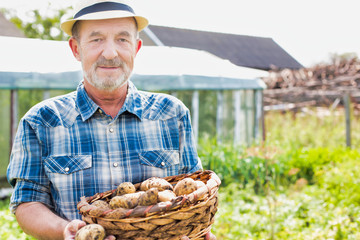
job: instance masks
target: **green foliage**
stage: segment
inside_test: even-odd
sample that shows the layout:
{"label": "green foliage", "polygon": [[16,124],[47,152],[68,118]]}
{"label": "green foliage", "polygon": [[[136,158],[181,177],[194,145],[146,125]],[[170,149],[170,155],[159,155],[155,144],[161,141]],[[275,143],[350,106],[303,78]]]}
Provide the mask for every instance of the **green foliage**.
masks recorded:
{"label": "green foliage", "polygon": [[[307,114],[301,113],[295,114],[291,112],[284,113],[272,112],[267,113],[265,117],[266,133],[266,145],[277,146],[283,151],[290,151],[301,148],[334,147],[346,146],[345,131],[345,114],[342,108],[335,111],[330,111],[327,109],[309,109]],[[359,116],[352,116],[352,122],[351,126],[352,130],[352,146],[360,146],[360,124],[355,124],[359,122]]]}
{"label": "green foliage", "polygon": [[225,186],[235,182],[245,189],[248,185],[253,187],[254,191],[258,194],[265,194],[268,188],[277,188],[279,180],[279,176],[283,174],[284,167],[274,157],[273,159],[275,149],[260,147],[247,148],[241,147],[237,147],[230,144],[217,143],[215,139],[203,138],[199,142],[198,152],[203,164],[203,168],[215,171],[222,181],[222,185]]}
{"label": "green foliage", "polygon": [[35,240],[35,238],[33,238],[25,234],[18,225],[16,221],[15,217],[10,211],[8,207],[9,203],[9,199],[8,199],[4,201],[0,201],[0,239],[13,240]]}
{"label": "green foliage", "polygon": [[[268,127],[268,137],[264,147],[235,148],[228,144],[219,144],[214,140],[202,139],[199,148],[199,153],[203,162],[204,168],[212,169],[220,176],[224,183],[220,188],[220,198],[219,209],[213,230],[218,239],[360,239],[360,214],[360,166],[360,150],[355,143],[353,149],[345,147],[345,127],[344,120],[341,110],[327,115],[321,115],[312,114],[305,117],[300,115],[272,113],[267,116],[268,125],[273,122],[272,128]],[[358,144],[360,139],[358,134],[359,120],[358,116],[352,116],[352,141]],[[261,187],[257,188],[258,183]],[[263,168],[259,166],[268,166]],[[269,169],[265,171],[260,169]]]}
{"label": "green foliage", "polygon": [[307,187],[307,191],[297,192],[290,192],[286,194],[279,193],[275,195],[267,196],[256,195],[252,189],[241,189],[237,184],[232,184],[225,187],[220,188],[219,200],[220,198],[219,208],[213,228],[213,232],[219,240],[224,239],[239,239],[243,240],[264,239],[287,239],[300,240],[307,239],[311,240],[332,239],[351,239],[355,240],[360,238],[360,206],[338,206],[324,201],[323,198],[327,193],[316,186]]}
{"label": "green foliage", "polygon": [[10,21],[14,23],[19,29],[23,31],[26,37],[33,38],[45,39],[50,40],[66,40],[67,36],[64,32],[60,30],[60,20],[63,15],[66,14],[69,8],[65,9],[61,9],[56,12],[53,16],[42,16],[39,12],[39,10],[32,10],[32,20],[27,22],[26,22],[19,18],[16,14],[12,13],[8,13],[10,16]]}
{"label": "green foliage", "polygon": [[316,178],[318,185],[329,193],[327,201],[332,203],[336,205],[347,206],[353,205],[360,206],[360,167],[359,163],[360,159],[360,153],[356,151],[353,155],[353,158],[348,158],[344,161],[335,162],[335,163],[327,165],[321,170],[316,172]]}
{"label": "green foliage", "polygon": [[18,117],[19,119],[33,106],[43,100],[43,97],[44,91],[40,90],[18,90],[18,102],[19,100],[18,109]]}
{"label": "green foliage", "polygon": [[316,183],[315,175],[319,172],[323,171],[324,168],[330,168],[336,163],[349,161],[353,159],[359,158],[359,152],[355,150],[348,149],[344,147],[327,148],[323,147],[316,148],[301,148],[288,151],[283,154],[278,156],[283,166],[286,166],[287,175],[291,178],[295,179],[304,178],[311,184]]}
{"label": "green foliage", "polygon": [[[240,147],[225,143],[218,143],[214,138],[202,138],[198,147],[198,151],[203,163],[204,168],[213,170],[218,174],[222,181],[219,191],[219,205],[212,230],[219,240],[226,239],[252,240],[259,239],[269,239],[320,240],[331,239],[338,240],[347,239],[351,240],[360,239],[360,164],[360,150],[356,144],[353,149],[344,147],[342,142],[338,142],[340,130],[336,124],[344,126],[340,120],[340,115],[319,116],[299,117],[294,118],[291,114],[272,114],[267,115],[267,121],[275,124],[268,131],[269,138],[263,146]],[[8,201],[0,206],[0,239],[31,239],[23,233],[7,208]],[[359,136],[356,132],[360,120],[354,116],[353,121],[354,130],[353,135],[353,142],[359,142]],[[321,127],[311,121],[322,122]],[[295,140],[290,138],[300,136]],[[281,120],[283,124],[276,122]],[[296,131],[290,131],[293,127]],[[301,133],[295,133],[301,129]],[[274,136],[278,136],[275,142]]]}

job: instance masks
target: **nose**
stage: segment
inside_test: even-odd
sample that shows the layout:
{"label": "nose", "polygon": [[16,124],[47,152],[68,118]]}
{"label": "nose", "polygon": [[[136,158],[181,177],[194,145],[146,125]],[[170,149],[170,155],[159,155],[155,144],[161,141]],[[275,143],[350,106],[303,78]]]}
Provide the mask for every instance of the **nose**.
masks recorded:
{"label": "nose", "polygon": [[104,47],[102,53],[103,57],[108,60],[113,59],[118,56],[117,49],[116,50],[116,45],[111,41],[106,41],[104,45]]}

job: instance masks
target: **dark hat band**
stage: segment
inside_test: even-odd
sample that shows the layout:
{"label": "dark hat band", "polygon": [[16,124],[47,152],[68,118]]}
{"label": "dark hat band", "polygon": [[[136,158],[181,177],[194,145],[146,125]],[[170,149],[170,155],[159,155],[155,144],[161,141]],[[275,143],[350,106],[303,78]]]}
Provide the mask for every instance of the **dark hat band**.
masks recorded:
{"label": "dark hat band", "polygon": [[75,19],[87,14],[92,13],[104,11],[109,11],[118,10],[127,11],[132,13],[135,14],[133,9],[129,6],[125,4],[114,2],[100,2],[102,3],[97,3],[88,7],[84,8],[77,13],[75,14],[74,19]]}

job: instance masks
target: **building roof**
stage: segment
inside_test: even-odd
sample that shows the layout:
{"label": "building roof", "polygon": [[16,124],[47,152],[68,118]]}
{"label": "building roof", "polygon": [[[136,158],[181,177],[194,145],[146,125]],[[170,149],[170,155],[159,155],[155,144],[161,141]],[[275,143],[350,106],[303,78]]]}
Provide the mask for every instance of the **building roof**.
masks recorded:
{"label": "building roof", "polygon": [[4,36],[19,37],[25,37],[25,35],[11,22],[7,20],[1,12],[0,13],[0,36]]}
{"label": "building roof", "polygon": [[[304,67],[282,48],[271,38],[258,37],[242,35],[231,34],[212,32],[184,29],[160,26],[150,25],[146,30],[140,33],[145,45],[156,45],[160,44],[155,40],[159,40],[163,45],[167,46],[188,48],[202,50],[209,52],[221,58],[229,60],[236,65],[246,67],[264,70],[269,70],[274,68],[285,69],[283,68],[298,69]],[[154,37],[150,35],[154,33]]]}

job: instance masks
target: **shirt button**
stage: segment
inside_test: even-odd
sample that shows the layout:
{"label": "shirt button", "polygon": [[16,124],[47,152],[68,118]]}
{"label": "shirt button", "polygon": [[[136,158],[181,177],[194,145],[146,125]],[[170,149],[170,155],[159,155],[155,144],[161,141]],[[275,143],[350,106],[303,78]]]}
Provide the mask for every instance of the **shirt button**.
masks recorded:
{"label": "shirt button", "polygon": [[99,113],[102,114],[104,112],[100,109],[99,108]]}
{"label": "shirt button", "polygon": [[69,172],[70,168],[68,167],[67,166],[64,170],[66,171],[64,172]]}
{"label": "shirt button", "polygon": [[161,165],[164,166],[165,166],[165,162],[161,162]]}
{"label": "shirt button", "polygon": [[113,127],[112,129],[111,127],[109,130],[110,133],[113,133],[114,131]]}
{"label": "shirt button", "polygon": [[113,163],[114,168],[115,167],[118,167],[118,163]]}

